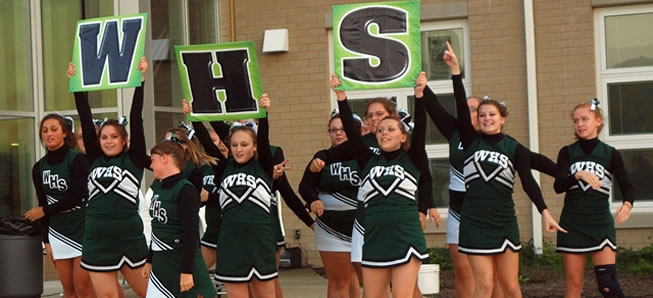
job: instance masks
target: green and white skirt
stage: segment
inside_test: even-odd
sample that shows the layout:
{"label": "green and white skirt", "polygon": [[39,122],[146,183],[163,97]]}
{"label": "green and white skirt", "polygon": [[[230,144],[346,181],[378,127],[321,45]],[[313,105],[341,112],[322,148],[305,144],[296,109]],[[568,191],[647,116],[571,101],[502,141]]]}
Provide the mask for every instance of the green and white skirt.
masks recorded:
{"label": "green and white skirt", "polygon": [[425,240],[417,211],[403,211],[389,210],[365,215],[365,227],[362,260],[362,266],[368,267],[383,268],[397,266],[405,264],[409,262],[412,257],[422,261],[429,257],[426,248]]}
{"label": "green and white skirt", "polygon": [[180,291],[180,280],[182,261],[182,249],[177,249],[168,251],[153,251],[152,258],[152,269],[148,284],[146,297],[163,297],[167,298],[182,297],[196,298],[199,294],[205,297],[216,297],[216,290],[211,280],[206,266],[198,249],[195,254],[192,273],[194,286],[190,290],[183,292]]}
{"label": "green and white skirt", "polygon": [[121,269],[124,264],[133,269],[143,266],[146,261],[148,249],[143,231],[143,223],[138,213],[131,216],[119,217],[99,217],[87,215],[86,219],[81,266],[86,270],[102,272],[111,271],[117,271]]}
{"label": "green and white skirt", "polygon": [[276,250],[272,227],[268,224],[238,223],[229,223],[223,222],[221,228],[218,240],[217,253],[218,256],[215,273],[215,279],[224,282],[249,282],[255,277],[262,281],[276,278],[278,274],[276,266]]}
{"label": "green and white skirt", "polygon": [[462,207],[459,234],[459,251],[468,254],[473,254],[486,255],[503,253],[508,249],[515,251],[521,250],[521,245],[518,225],[512,198],[508,199],[495,199],[466,196]]}

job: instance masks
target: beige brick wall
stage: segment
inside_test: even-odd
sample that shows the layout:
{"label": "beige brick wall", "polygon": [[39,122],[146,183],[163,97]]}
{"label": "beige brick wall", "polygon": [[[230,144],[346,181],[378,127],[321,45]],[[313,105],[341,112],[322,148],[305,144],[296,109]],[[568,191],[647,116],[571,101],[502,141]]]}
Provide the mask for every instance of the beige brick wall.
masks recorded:
{"label": "beige brick wall", "polygon": [[[324,18],[334,4],[368,2],[359,0],[307,0],[301,1],[237,0],[236,7],[237,40],[253,40],[256,45],[264,91],[270,94],[273,104],[270,115],[272,143],[283,148],[294,169],[288,173],[291,183],[296,189],[306,164],[317,150],[328,146],[328,139],[324,130],[330,106],[328,83],[329,67],[327,31],[324,27]],[[595,97],[595,79],[592,1],[539,0],[534,1],[538,81],[540,151],[554,160],[560,147],[573,141],[571,123],[567,115],[574,104]],[[521,1],[509,0],[467,1],[471,47],[472,93],[478,95],[488,95],[507,104],[510,114],[506,126],[506,132],[528,147],[527,97],[523,7]],[[315,250],[313,233],[284,205],[283,213],[287,245],[304,247],[306,261],[315,266],[322,266],[319,256]],[[264,29],[288,28],[289,32],[289,53],[261,54]],[[518,182],[514,196],[520,227],[521,239],[525,242],[532,238],[531,204]],[[640,247],[650,242],[651,229],[618,230],[619,243],[625,246]],[[557,218],[562,206],[562,197],[553,193],[553,179],[543,175],[542,180],[544,195],[553,215]],[[231,41],[228,1],[221,1],[221,41]],[[445,234],[428,234],[427,246],[445,246]],[[422,0],[422,5],[457,1]],[[295,229],[300,229],[302,239],[294,240]],[[556,237],[544,233],[548,240]]]}

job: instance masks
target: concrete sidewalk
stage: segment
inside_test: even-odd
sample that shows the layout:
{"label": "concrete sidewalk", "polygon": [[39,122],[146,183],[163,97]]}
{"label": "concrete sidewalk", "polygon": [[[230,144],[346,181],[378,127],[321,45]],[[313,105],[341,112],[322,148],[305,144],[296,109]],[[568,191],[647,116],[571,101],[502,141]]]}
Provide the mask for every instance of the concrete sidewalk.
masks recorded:
{"label": "concrete sidewalk", "polygon": [[[280,281],[284,296],[284,298],[317,298],[326,297],[327,289],[327,280],[309,268],[302,268],[300,269],[290,269],[286,270],[282,269],[280,272]],[[62,288],[60,282],[57,280],[44,282],[44,291],[42,297],[62,297]],[[130,289],[125,288],[125,298],[139,298]]]}

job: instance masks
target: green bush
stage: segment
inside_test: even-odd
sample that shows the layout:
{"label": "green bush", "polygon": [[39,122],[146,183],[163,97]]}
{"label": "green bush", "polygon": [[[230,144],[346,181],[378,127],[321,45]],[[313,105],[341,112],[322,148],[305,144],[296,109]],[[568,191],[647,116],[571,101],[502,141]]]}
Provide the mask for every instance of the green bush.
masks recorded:
{"label": "green bush", "polygon": [[424,262],[430,264],[439,264],[441,270],[453,270],[453,263],[449,251],[447,247],[439,247],[437,248],[429,248],[428,251],[429,255],[429,259]]}

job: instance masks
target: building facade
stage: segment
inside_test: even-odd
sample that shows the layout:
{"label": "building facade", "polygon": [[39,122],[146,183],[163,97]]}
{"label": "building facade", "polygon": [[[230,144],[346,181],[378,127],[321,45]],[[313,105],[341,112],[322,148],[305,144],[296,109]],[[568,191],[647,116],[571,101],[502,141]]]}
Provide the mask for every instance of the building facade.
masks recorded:
{"label": "building facade", "polygon": [[[287,173],[293,186],[298,186],[304,168],[315,152],[329,145],[326,127],[330,111],[338,105],[327,84],[333,69],[331,5],[372,1],[354,0],[67,0],[0,0],[0,22],[2,29],[0,51],[0,163],[5,165],[0,173],[0,216],[19,215],[36,204],[30,173],[32,165],[45,152],[39,141],[38,126],[41,116],[54,111],[75,116],[74,98],[67,91],[66,67],[71,55],[75,21],[81,18],[147,12],[149,16],[146,50],[150,63],[147,79],[144,115],[148,146],[153,146],[166,129],[183,119],[181,104],[182,95],[174,53],[173,45],[253,40],[256,45],[264,92],[270,94],[273,104],[270,114],[272,144],[282,146],[293,169]],[[653,1],[621,0],[523,0],[421,0],[421,17],[423,69],[428,73],[429,84],[445,105],[454,111],[453,90],[447,68],[441,58],[445,40],[450,40],[460,59],[464,70],[463,82],[469,95],[488,96],[506,103],[509,113],[505,131],[533,151],[539,151],[555,161],[559,148],[574,141],[570,110],[577,104],[598,97],[605,112],[606,125],[600,138],[620,150],[636,190],[636,201],[630,221],[617,227],[619,246],[639,248],[653,242],[653,190],[650,182],[653,178],[653,84]],[[427,150],[434,182],[434,196],[444,220],[447,214],[448,152],[446,141],[429,122],[427,134]],[[536,246],[555,241],[555,235],[543,232],[540,219],[519,184],[514,196],[523,243],[533,239]],[[302,248],[306,264],[321,266],[312,232],[284,206],[283,215],[288,246]],[[132,89],[93,92],[91,102],[97,117],[114,117],[128,114]],[[412,88],[352,92],[348,93],[354,110],[363,110],[366,99],[382,96],[391,98],[399,108],[413,108]],[[288,52],[262,53],[264,30],[288,28]],[[564,196],[554,194],[552,177],[541,175],[540,180],[544,196],[555,218],[560,214]],[[427,230],[427,246],[444,246],[446,226],[437,229],[430,223]],[[613,212],[620,205],[621,197],[615,187],[610,201]],[[295,240],[295,230],[299,230],[300,238]]]}

